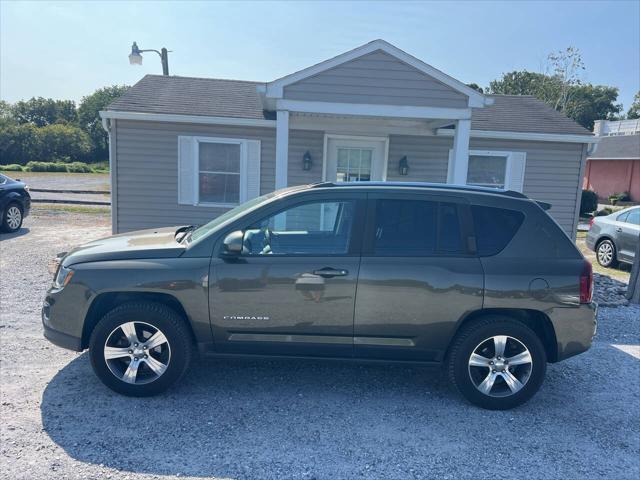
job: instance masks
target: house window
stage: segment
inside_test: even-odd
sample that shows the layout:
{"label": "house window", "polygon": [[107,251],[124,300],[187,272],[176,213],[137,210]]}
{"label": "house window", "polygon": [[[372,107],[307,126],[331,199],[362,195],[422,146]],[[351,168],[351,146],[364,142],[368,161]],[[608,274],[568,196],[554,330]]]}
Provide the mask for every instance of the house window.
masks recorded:
{"label": "house window", "polygon": [[257,140],[194,136],[178,136],[178,204],[207,207],[232,207],[260,195],[261,181],[261,142]]}
{"label": "house window", "polygon": [[241,170],[241,145],[237,143],[221,143],[205,141],[199,141],[198,145],[199,193],[199,203],[237,204],[240,200]]}
{"label": "house window", "polygon": [[470,154],[469,158],[467,178],[467,184],[493,188],[504,189],[506,185],[507,169],[507,155],[484,155]]}
{"label": "house window", "polygon": [[338,182],[368,181],[371,180],[371,174],[373,150],[362,148],[347,148],[339,147],[337,150],[337,173],[336,178]]}
{"label": "house window", "polygon": [[[469,150],[466,184],[492,188],[524,192],[524,186],[526,163],[526,152],[507,151]],[[453,172],[453,150],[450,150],[447,177],[447,183],[454,183]]]}

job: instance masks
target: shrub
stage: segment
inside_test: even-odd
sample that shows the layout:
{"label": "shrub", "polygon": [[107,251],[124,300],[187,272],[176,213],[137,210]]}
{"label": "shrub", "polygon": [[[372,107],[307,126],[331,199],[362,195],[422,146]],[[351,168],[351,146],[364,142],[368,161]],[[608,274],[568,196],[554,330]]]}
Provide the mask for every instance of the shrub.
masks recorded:
{"label": "shrub", "polygon": [[26,164],[25,171],[42,172],[67,172],[67,164],[60,162],[49,162],[31,161]]}
{"label": "shrub", "polygon": [[80,173],[91,173],[95,171],[101,171],[98,169],[94,169],[86,163],[82,162],[64,162],[60,161],[56,162],[47,162],[29,161],[22,171],[45,172],[57,172]]}
{"label": "shrub", "polygon": [[609,208],[610,207],[606,207],[602,209],[597,211],[595,214],[595,216],[606,216],[611,214],[612,212],[613,214],[613,209]]}
{"label": "shrub", "polygon": [[0,171],[23,171],[23,167],[21,165],[17,164],[9,164],[7,165],[0,165]]}
{"label": "shrub", "polygon": [[91,167],[85,163],[83,162],[73,162],[66,164],[66,166],[67,172],[76,173],[90,173],[93,171]]}
{"label": "shrub", "polygon": [[630,201],[630,196],[629,192],[622,192],[618,193],[615,193],[609,196],[608,198],[611,204],[614,205],[621,201]]}
{"label": "shrub", "polygon": [[580,207],[580,214],[583,215],[592,212],[596,210],[598,205],[598,197],[595,191],[589,190],[582,190],[581,202]]}

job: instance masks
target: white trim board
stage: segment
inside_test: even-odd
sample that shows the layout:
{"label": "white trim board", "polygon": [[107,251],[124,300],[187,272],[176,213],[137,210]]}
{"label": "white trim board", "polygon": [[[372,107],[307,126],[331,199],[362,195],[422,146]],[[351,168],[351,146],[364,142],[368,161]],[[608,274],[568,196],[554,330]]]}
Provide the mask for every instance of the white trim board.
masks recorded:
{"label": "white trim board", "polygon": [[284,87],[370,53],[380,50],[428,75],[468,97],[468,107],[481,107],[492,104],[493,100],[487,97],[463,83],[383,40],[378,39],[317,64],[267,83],[265,92],[267,97],[282,98]]}
{"label": "white trim board", "polygon": [[438,119],[450,119],[454,120],[471,118],[471,108],[463,108],[424,107],[412,106],[404,106],[373,104],[362,104],[308,101],[278,99],[276,103],[277,110],[286,110],[294,112],[327,114],[340,115],[350,115],[370,117],[401,118]]}
{"label": "white trim board", "polygon": [[[486,138],[497,139],[520,140],[542,141],[557,142],[582,143],[598,143],[600,138],[588,135],[560,134],[539,133],[525,132],[491,131],[477,130],[471,130],[470,135],[474,138]],[[440,136],[448,136],[453,137],[455,133],[455,129],[437,129],[436,134]]]}
{"label": "white trim board", "polygon": [[109,110],[99,112],[102,119],[136,120],[141,121],[173,122],[180,123],[212,124],[219,125],[244,126],[266,127],[275,128],[276,124],[275,120],[239,118],[233,117],[220,117],[192,115],[168,114],[163,114],[136,112],[131,112],[113,111]]}

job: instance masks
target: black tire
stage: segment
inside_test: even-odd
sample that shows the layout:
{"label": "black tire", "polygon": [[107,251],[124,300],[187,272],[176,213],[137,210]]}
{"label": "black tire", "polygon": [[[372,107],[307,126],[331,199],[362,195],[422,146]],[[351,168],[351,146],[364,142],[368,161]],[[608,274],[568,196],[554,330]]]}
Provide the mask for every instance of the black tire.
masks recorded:
{"label": "black tire", "polygon": [[[506,410],[522,404],[527,401],[539,390],[545,377],[547,361],[545,349],[537,334],[525,325],[508,317],[498,316],[491,316],[480,319],[464,326],[455,338],[449,354],[448,363],[448,371],[451,382],[464,397],[472,403],[483,408],[493,410]],[[518,341],[509,340],[509,347],[518,346],[518,342],[529,351],[532,361],[530,366],[508,367],[507,374],[517,368],[525,368],[528,372],[528,378],[521,389],[511,394],[503,375],[499,374],[494,385],[490,391],[500,387],[507,392],[504,396],[491,396],[480,391],[472,379],[471,371],[482,376],[483,368],[476,369],[469,366],[470,355],[484,342],[495,336],[507,336]],[[490,374],[491,367],[487,367],[487,375]]]}
{"label": "black tire", "polygon": [[[162,304],[144,301],[125,303],[108,312],[98,323],[91,334],[89,345],[89,354],[94,372],[106,386],[123,395],[141,397],[159,394],[181,379],[188,369],[193,353],[193,343],[185,320],[178,313]],[[115,332],[123,335],[124,331],[118,331],[119,326],[133,321],[137,323],[139,331],[145,328],[151,327],[162,332],[166,338],[168,347],[162,346],[158,350],[164,349],[163,355],[167,355],[167,364],[164,372],[148,383],[128,383],[117,376],[111,368],[115,370],[120,366],[123,370],[133,360],[125,357],[118,359],[119,365],[114,365],[114,360],[110,361],[111,369],[104,357],[107,340],[111,341],[111,334]],[[153,373],[141,357],[139,365],[145,372],[137,372],[134,380],[143,373],[147,373],[151,377]],[[149,357],[153,354],[149,351]]]}
{"label": "black tire", "polygon": [[[597,244],[595,254],[596,252],[596,258],[599,264],[604,267],[609,268],[615,268],[618,264],[617,257],[617,253],[615,245],[612,241],[608,239],[604,239]],[[609,248],[611,253],[610,260],[608,261],[601,257],[601,248]]]}
{"label": "black tire", "polygon": [[[3,232],[12,233],[17,231],[21,228],[23,221],[23,215],[24,211],[22,207],[19,203],[15,202],[11,202],[6,207],[2,216],[1,228]],[[9,218],[10,212],[15,211],[16,207],[19,212],[19,222],[16,227],[15,224],[13,227],[9,225],[10,220]]]}

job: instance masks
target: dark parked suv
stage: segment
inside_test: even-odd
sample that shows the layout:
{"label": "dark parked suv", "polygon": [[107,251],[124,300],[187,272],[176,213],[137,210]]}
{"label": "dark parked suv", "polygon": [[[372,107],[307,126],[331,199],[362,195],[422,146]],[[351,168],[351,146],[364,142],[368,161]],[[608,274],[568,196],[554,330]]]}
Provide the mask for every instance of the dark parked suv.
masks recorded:
{"label": "dark parked suv", "polygon": [[183,376],[194,353],[295,356],[415,362],[444,365],[457,389],[474,404],[493,409],[511,408],[529,399],[541,387],[547,363],[560,361],[589,349],[596,328],[591,266],[540,204],[518,193],[479,188],[411,183],[326,183],[288,188],[248,201],[201,227],[160,228],[114,236],[81,246],[63,257],[42,311],[45,336],[57,345],[77,351],[87,349],[96,374],[110,388],[125,395],[145,396],[161,392]]}

